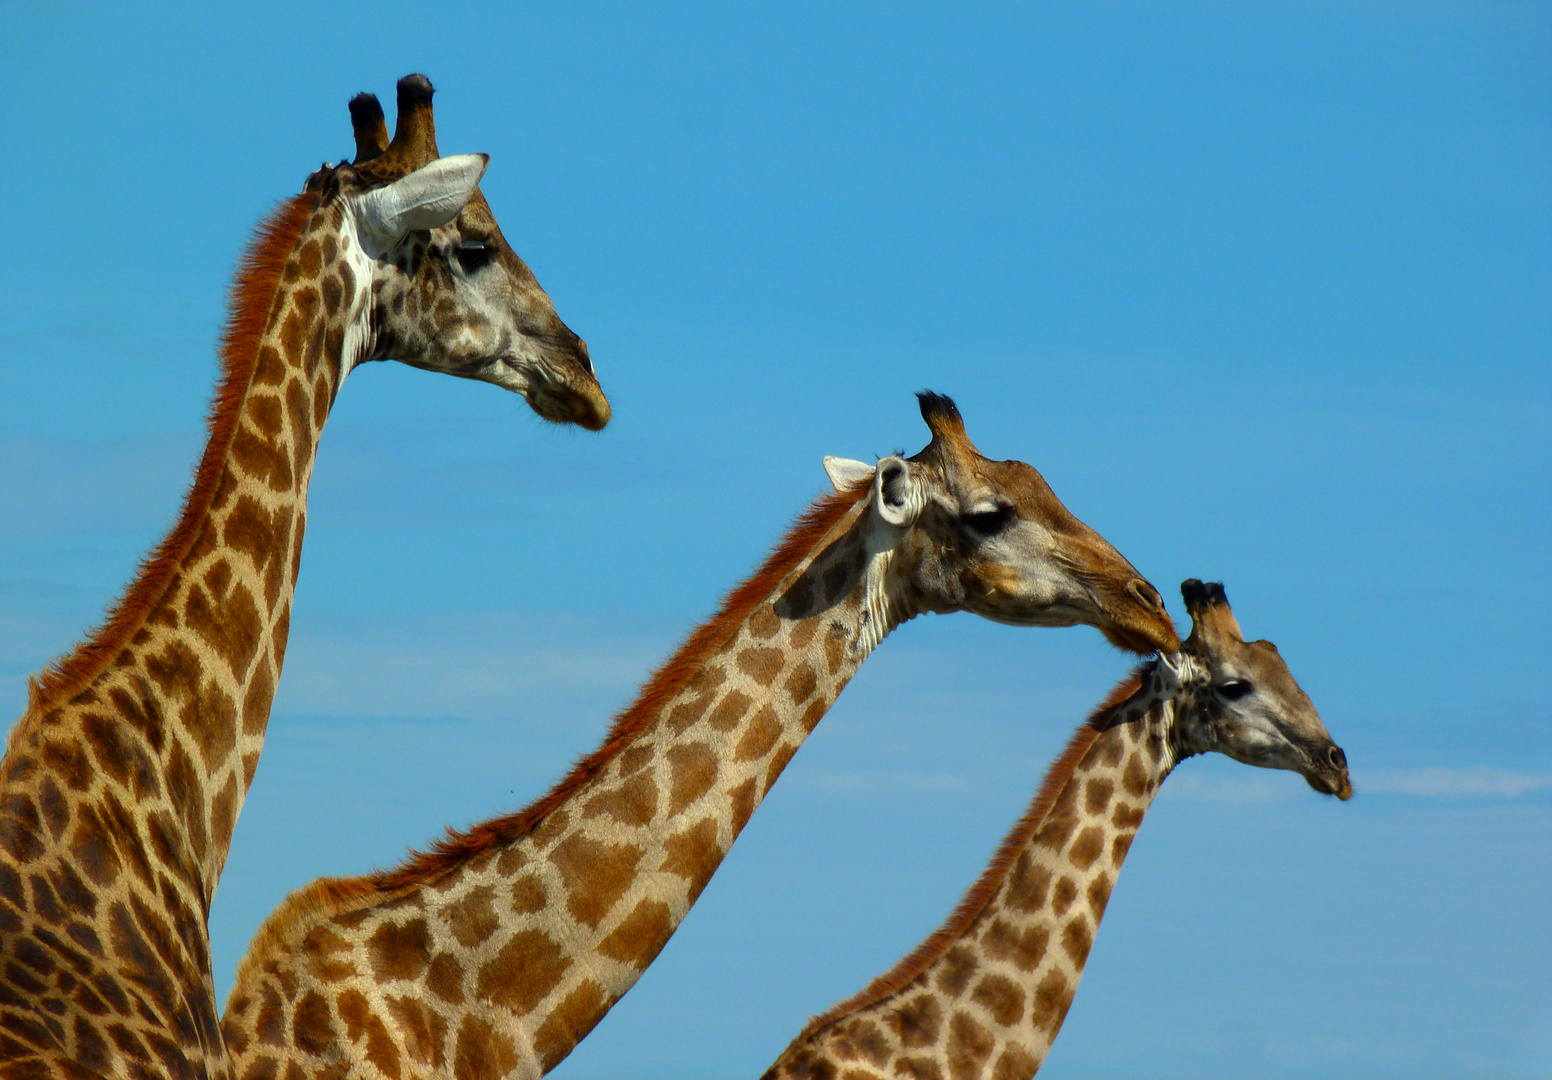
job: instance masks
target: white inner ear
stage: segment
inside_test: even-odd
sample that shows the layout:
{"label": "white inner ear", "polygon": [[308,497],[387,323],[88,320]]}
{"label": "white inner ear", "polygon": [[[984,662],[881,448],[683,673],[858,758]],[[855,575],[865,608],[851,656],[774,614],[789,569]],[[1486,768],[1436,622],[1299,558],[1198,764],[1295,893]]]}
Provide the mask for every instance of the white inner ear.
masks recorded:
{"label": "white inner ear", "polygon": [[924,501],[920,483],[912,474],[909,464],[898,456],[890,456],[879,461],[874,480],[874,505],[881,518],[891,525],[903,527],[912,523],[921,511]]}
{"label": "white inner ear", "polygon": [[874,466],[856,460],[826,455],[823,459],[823,466],[833,486],[837,492],[845,491],[870,478],[876,470]]}
{"label": "white inner ear", "polygon": [[452,221],[472,196],[488,164],[488,156],[483,154],[465,154],[441,158],[385,186],[366,193],[357,200],[356,212],[361,234],[370,254],[375,257],[392,249],[409,231],[436,229]]}

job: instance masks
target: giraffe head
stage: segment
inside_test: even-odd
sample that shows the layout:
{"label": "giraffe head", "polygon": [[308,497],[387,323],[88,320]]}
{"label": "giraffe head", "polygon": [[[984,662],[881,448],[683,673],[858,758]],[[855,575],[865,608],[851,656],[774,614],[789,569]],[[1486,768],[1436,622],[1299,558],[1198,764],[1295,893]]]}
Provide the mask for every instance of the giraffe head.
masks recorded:
{"label": "giraffe head", "polygon": [[356,161],[314,174],[307,185],[345,206],[346,255],[359,252],[356,262],[369,281],[371,340],[361,360],[395,359],[412,366],[490,382],[523,395],[539,417],[598,430],[608,422],[611,410],[596,378],[585,343],[563,323],[527,265],[508,244],[477,185],[488,163],[487,155],[438,156],[431,102],[433,87],[423,74],[399,80],[397,129],[389,142],[382,109],[371,94],[358,95],[350,104],[357,149]]}
{"label": "giraffe head", "polygon": [[1330,737],[1310,699],[1294,679],[1273,643],[1263,640],[1245,642],[1221,584],[1188,579],[1180,588],[1194,626],[1181,652],[1193,662],[1176,722],[1176,737],[1183,756],[1215,750],[1246,764],[1298,771],[1315,790],[1346,800],[1353,794],[1345,754]]}
{"label": "giraffe head", "polygon": [[1020,461],[994,461],[984,457],[968,439],[960,413],[950,398],[926,392],[918,395],[923,416],[933,434],[929,445],[913,457],[889,456],[874,466],[827,457],[826,468],[838,489],[872,478],[872,512],[878,529],[888,530],[895,550],[890,571],[911,611],[969,611],[1000,622],[1033,626],[1093,625],[1117,646],[1136,652],[1174,651],[1180,643],[1160,595],[1106,540],[1070,513],[1034,468]]}

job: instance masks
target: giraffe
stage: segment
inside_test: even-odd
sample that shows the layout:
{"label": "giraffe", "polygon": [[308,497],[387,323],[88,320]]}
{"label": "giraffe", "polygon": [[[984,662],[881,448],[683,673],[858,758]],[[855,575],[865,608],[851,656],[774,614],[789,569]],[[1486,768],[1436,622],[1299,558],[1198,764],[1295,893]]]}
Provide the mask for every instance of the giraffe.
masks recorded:
{"label": "giraffe", "polygon": [[259,929],[240,965],[222,1025],[240,1077],[539,1077],[560,1061],[632,985],[674,932],[773,782],[869,653],[894,627],[920,613],[964,610],[1019,625],[1095,625],[1122,648],[1140,652],[1179,646],[1159,594],[1103,539],[1069,513],[1034,469],[1020,461],[990,462],[971,444],[952,400],[924,393],[919,402],[933,439],[912,459],[889,455],[874,466],[832,458],[825,463],[838,491],[813,505],[764,563],[647,683],[598,748],[532,806],[449,837],[395,869],[355,879],[321,879],[291,894]]}
{"label": "giraffe", "polygon": [[1270,641],[1245,642],[1221,586],[1191,579],[1181,585],[1193,630],[1176,657],[1162,655],[1124,679],[1079,729],[1049,771],[1030,806],[946,923],[892,969],[858,994],[811,1021],[761,1080],[851,1080],[986,1077],[1027,1080],[1039,1069],[1066,1016],[1120,867],[1158,787],[1180,760],[1214,750],[1247,764],[1298,771],[1315,790],[1347,800],[1352,794],[1344,752],[1332,741],[1307,697]]}
{"label": "giraffe", "polygon": [[529,270],[505,243],[477,186],[486,155],[438,156],[428,79],[413,74],[398,83],[399,118],[392,142],[376,99],[364,94],[352,104],[360,160],[319,170],[261,226],[237,272],[222,348],[222,371],[204,452],[180,517],[97,631],[29,684],[29,700],[0,765],[0,1077],[229,1075],[212,980],[206,919],[240,807],[254,775],[285,648],[305,521],[305,497],[319,434],[344,377],[361,362],[393,358],[426,369],[489,381],[523,395],[541,418],[598,429],[610,414],[583,343],[564,325]]}

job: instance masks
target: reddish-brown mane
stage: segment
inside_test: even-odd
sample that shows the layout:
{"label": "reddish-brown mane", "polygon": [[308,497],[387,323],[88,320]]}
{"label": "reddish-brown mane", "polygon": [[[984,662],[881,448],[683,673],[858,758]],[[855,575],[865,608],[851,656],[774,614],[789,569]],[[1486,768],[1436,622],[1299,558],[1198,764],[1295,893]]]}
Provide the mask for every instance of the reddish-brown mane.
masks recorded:
{"label": "reddish-brown mane", "polygon": [[570,772],[539,799],[522,810],[483,822],[459,833],[451,829],[426,852],[413,852],[401,866],[361,878],[327,879],[316,884],[322,902],[343,902],[371,892],[385,892],[431,881],[481,853],[523,837],[578,788],[597,775],[689,683],[711,657],[724,647],[758,605],[766,600],[789,573],[813,552],[819,543],[871,490],[870,482],[838,494],[825,494],[797,520],[759,569],[726,597],[717,613],[692,633],[681,648],[654,673],[631,706],[617,715],[601,746],[575,763]]}
{"label": "reddish-brown mane", "polygon": [[49,704],[67,696],[100,672],[118,653],[163,596],[194,539],[219,482],[256,362],[259,339],[265,328],[286,260],[317,203],[317,195],[301,194],[282,203],[259,227],[241,258],[229,299],[229,314],[221,342],[219,383],[208,421],[209,438],[178,521],[160,544],[143,560],[136,577],[100,626],[68,654],[53,662],[31,683],[29,717],[38,714]]}
{"label": "reddish-brown mane", "polygon": [[1133,696],[1143,683],[1140,668],[1118,684],[1071,737],[1065,749],[1049,769],[1033,801],[1002,842],[985,870],[960,901],[946,921],[889,971],[871,981],[862,991],[812,1019],[794,1041],[794,1045],[811,1037],[818,1030],[901,990],[915,979],[964,934],[989,903],[1037,829],[1041,826],[1071,775],[1100,734],[1110,726],[1115,710]]}

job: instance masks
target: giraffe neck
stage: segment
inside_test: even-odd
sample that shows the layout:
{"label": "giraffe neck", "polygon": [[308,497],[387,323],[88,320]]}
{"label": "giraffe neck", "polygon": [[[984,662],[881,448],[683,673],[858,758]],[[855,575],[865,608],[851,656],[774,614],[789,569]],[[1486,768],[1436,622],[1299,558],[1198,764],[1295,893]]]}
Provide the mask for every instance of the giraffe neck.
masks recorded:
{"label": "giraffe neck", "polygon": [[205,925],[234,825],[257,764],[284,652],[305,522],[305,497],[319,434],[342,378],[365,345],[370,278],[359,249],[342,240],[343,209],[304,194],[283,205],[259,234],[239,271],[223,346],[223,375],[206,448],[179,521],[143,567],[101,629],[34,683],[28,711],[14,729],[0,773],[0,861],[19,873],[78,883],[78,898],[64,908],[33,902],[17,938],[67,935],[84,950],[81,970],[105,969],[143,995],[140,1008],[124,1002],[131,1027],[180,1032],[200,1044],[179,1049],[192,1059],[221,1060]]}
{"label": "giraffe neck", "polygon": [[[487,1048],[494,1074],[538,1077],[563,1058],[639,977],[678,926],[781,771],[870,651],[903,614],[894,600],[885,538],[871,531],[868,499],[854,494],[825,503],[655,678],[597,752],[528,812],[486,823],[375,881],[320,882],[292,896],[261,930],[240,968],[223,1027],[241,1070],[260,1063],[316,1062],[320,1046],[353,1057],[460,1076],[474,1067],[457,1056],[465,1045]],[[279,1052],[261,1035],[277,1001],[287,1001],[296,1038]]]}
{"label": "giraffe neck", "polygon": [[899,965],[859,994],[812,1021],[765,1075],[765,1079],[829,1076],[991,1075],[1028,1080],[1043,1062],[1070,1006],[1112,888],[1137,830],[1161,783],[1183,752],[1174,739],[1176,709],[1182,706],[1176,673],[1156,664],[1130,677],[1077,733],[989,867],[945,925]]}

